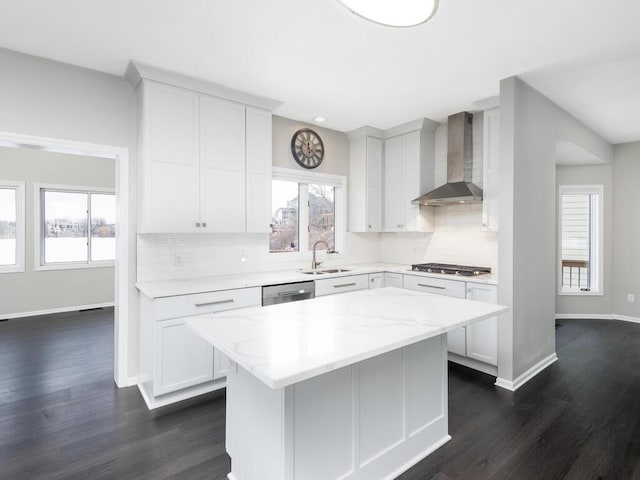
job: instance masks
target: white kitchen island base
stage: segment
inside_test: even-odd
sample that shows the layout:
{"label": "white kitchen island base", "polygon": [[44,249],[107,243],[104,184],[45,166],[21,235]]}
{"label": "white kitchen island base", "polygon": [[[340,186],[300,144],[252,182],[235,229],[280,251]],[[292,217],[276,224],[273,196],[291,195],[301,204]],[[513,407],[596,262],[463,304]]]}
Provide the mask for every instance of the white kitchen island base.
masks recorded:
{"label": "white kitchen island base", "polygon": [[445,333],[282,388],[272,389],[245,369],[233,362],[227,377],[227,402],[226,447],[232,461],[232,472],[227,476],[232,480],[364,480],[393,479],[448,441],[447,380],[447,347]]}

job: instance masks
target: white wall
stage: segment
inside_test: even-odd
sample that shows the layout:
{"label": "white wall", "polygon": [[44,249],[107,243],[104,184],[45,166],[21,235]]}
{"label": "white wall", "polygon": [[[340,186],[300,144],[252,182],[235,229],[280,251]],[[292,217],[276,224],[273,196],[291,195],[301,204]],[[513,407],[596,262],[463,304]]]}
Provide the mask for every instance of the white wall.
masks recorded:
{"label": "white wall", "polygon": [[[64,64],[7,50],[0,50],[0,131],[115,146],[129,149],[131,187],[130,198],[136,198],[134,189],[136,165],[135,160],[135,95],[132,87],[122,78]],[[129,274],[132,281],[129,287],[129,376],[137,375],[138,344],[137,293],[134,282],[136,272],[135,253],[135,205],[131,206],[129,229],[131,233],[129,244],[132,257],[129,267]]]}
{"label": "white wall", "polygon": [[5,314],[17,314],[64,308],[110,303],[114,302],[114,267],[106,267],[85,269],[34,271],[35,247],[40,243],[36,240],[35,223],[35,211],[36,207],[34,183],[40,183],[115,188],[115,163],[114,159],[92,158],[34,150],[0,147],[0,177],[4,180],[25,181],[26,205],[25,272],[0,274],[0,290],[3,294],[0,306],[0,318]]}
{"label": "white wall", "polygon": [[[603,276],[603,295],[594,296],[566,295],[556,295],[556,314],[612,314],[612,296],[614,289],[612,278],[612,251],[613,213],[614,209],[613,200],[614,191],[613,184],[613,164],[600,165],[558,166],[556,170],[556,185],[603,185],[603,199],[604,215],[603,222],[604,256],[602,260],[604,269]],[[559,236],[559,209],[556,207],[556,231]],[[559,275],[559,256],[556,265],[556,271]],[[556,187],[556,205],[559,201],[558,190]],[[556,281],[556,292],[560,288]]]}
{"label": "white wall", "polygon": [[[147,281],[215,275],[289,269],[310,268],[311,259],[308,255],[304,258],[288,256],[284,254],[269,254],[269,234],[145,234],[138,236],[138,281]],[[315,172],[347,176],[349,169],[349,141],[344,133],[318,127],[273,115],[273,165],[304,171],[293,159],[290,148],[291,136],[300,128],[311,128],[318,132],[325,146],[325,159]],[[337,264],[371,262],[376,260],[378,255],[378,235],[346,233],[345,248],[337,255],[318,254],[325,266]],[[183,255],[184,265],[180,266],[173,265],[176,253]]]}
{"label": "white wall", "polygon": [[[614,314],[634,317],[640,320],[640,169],[640,142],[615,145],[615,157],[613,167],[613,194],[614,198],[613,225],[613,268],[614,274],[612,304],[612,309]],[[627,302],[627,293],[635,293],[635,303]]]}
{"label": "white wall", "polygon": [[500,271],[499,302],[510,307],[510,311],[499,319],[499,377],[511,382],[539,362],[555,352],[556,224],[556,169],[555,148],[557,137],[561,136],[595,155],[604,162],[612,162],[613,147],[607,142],[517,77],[512,77],[501,81],[500,213],[499,256]]}

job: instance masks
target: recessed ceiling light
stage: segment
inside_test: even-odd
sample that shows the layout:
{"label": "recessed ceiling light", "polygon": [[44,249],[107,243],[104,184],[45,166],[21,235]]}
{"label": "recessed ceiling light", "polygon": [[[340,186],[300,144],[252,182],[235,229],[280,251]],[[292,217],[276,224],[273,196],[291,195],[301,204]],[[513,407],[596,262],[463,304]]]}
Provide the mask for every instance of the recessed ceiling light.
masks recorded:
{"label": "recessed ceiling light", "polygon": [[392,27],[409,27],[419,25],[427,21],[434,16],[437,10],[439,0],[337,0],[353,13],[375,23]]}
{"label": "recessed ceiling light", "polygon": [[312,119],[316,122],[321,123],[326,121],[327,119],[326,117],[322,116],[317,116]]}

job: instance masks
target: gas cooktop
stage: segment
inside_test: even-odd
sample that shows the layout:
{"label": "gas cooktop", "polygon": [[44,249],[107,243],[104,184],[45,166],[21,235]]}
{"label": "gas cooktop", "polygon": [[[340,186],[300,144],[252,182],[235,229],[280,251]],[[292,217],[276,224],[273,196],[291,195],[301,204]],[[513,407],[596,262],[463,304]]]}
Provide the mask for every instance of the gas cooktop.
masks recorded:
{"label": "gas cooktop", "polygon": [[435,263],[425,263],[423,264],[415,264],[411,266],[411,271],[419,271],[423,272],[445,274],[465,276],[471,276],[491,273],[491,267],[482,267],[462,265],[458,265]]}

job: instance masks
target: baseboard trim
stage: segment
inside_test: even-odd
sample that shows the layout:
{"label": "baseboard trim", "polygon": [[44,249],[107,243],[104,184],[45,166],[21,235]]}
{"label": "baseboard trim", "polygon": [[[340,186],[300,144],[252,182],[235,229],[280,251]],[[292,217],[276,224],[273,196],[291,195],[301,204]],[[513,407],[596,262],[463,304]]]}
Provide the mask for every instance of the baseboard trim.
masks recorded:
{"label": "baseboard trim", "polygon": [[628,322],[635,323],[640,323],[640,318],[631,316],[615,314],[556,314],[554,319],[573,320],[615,320]]}
{"label": "baseboard trim", "polygon": [[115,302],[107,302],[109,303],[92,304],[88,305],[64,307],[36,311],[5,314],[0,314],[0,319],[14,319],[59,313],[71,312],[75,311],[111,307],[115,306]]}
{"label": "baseboard trim", "polygon": [[496,386],[512,391],[515,391],[530,380],[549,366],[558,360],[556,352],[543,359],[534,365],[521,375],[512,381],[498,377],[495,383]]}
{"label": "baseboard trim", "polygon": [[129,387],[138,385],[138,376],[128,377],[126,387]]}

